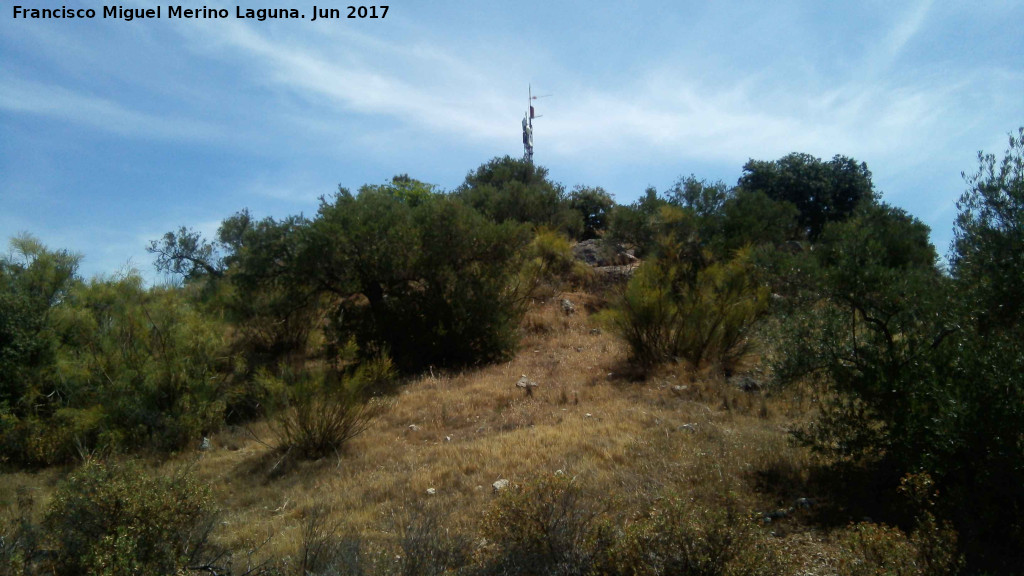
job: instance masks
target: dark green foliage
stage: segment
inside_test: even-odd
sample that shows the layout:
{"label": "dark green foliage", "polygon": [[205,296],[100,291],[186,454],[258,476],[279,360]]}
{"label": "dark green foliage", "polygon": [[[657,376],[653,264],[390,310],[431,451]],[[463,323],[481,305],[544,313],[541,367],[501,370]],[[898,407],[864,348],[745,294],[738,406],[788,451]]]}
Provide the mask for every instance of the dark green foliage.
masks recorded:
{"label": "dark green foliage", "polygon": [[1024,547],[1024,402],[1024,291],[1024,127],[1009,136],[1009,145],[1002,160],[979,153],[979,171],[966,179],[969,187],[958,203],[959,212],[950,260],[959,302],[965,304],[960,320],[964,333],[956,358],[958,384],[948,425],[943,427],[937,452],[936,481],[946,486],[947,506],[962,536],[969,563],[987,570],[1020,573],[1019,554]]}
{"label": "dark green foliage", "polygon": [[[617,206],[612,210],[607,238],[615,242],[636,247],[638,255],[647,255],[657,252],[660,236],[679,233],[671,228],[679,223],[678,211],[688,215],[687,223],[692,226],[686,233],[703,248],[709,250],[715,259],[728,259],[734,251],[749,245],[755,247],[767,246],[776,247],[788,241],[804,239],[799,222],[799,210],[789,201],[773,199],[763,192],[728,187],[723,181],[711,182],[691,176],[676,182],[673,187],[662,195],[650,187],[638,201],[628,206]],[[665,212],[666,205],[678,209]]]}
{"label": "dark green foliage", "polygon": [[695,368],[710,362],[728,371],[746,351],[750,327],[768,308],[768,291],[756,281],[749,250],[739,250],[730,260],[718,261],[701,245],[696,217],[689,211],[671,207],[662,207],[662,235],[657,250],[658,256],[645,262],[630,281],[621,297],[603,316],[604,321],[628,343],[632,359],[645,368],[669,361],[684,360]]}
{"label": "dark green foliage", "polygon": [[[389,354],[403,370],[415,370],[430,364],[466,365],[499,357],[511,350],[524,292],[515,290],[521,249],[527,242],[527,230],[510,221],[535,218],[547,222],[562,208],[561,189],[547,182],[543,170],[509,160],[492,162],[467,179],[466,199],[483,187],[503,203],[507,185],[523,190],[522,203],[490,213],[494,220],[511,220],[498,225],[456,199],[435,192],[434,187],[403,175],[384,185],[364,186],[355,197],[343,189],[330,201],[324,200],[315,222],[299,217],[256,220],[245,210],[223,222],[216,245],[196,239],[191,244],[210,247],[224,268],[217,277],[207,277],[206,307],[213,312],[223,311],[233,324],[234,348],[245,355],[248,374],[284,362],[296,366],[319,352],[335,357],[353,334],[365,355]],[[232,406],[232,413],[257,415],[258,394]],[[171,254],[163,265],[174,271],[192,261],[188,255]],[[178,245],[180,239],[173,232],[166,237],[166,245]],[[326,335],[326,347],[313,343]]]}
{"label": "dark green foliage", "polygon": [[979,327],[984,331],[995,330],[1009,331],[1024,337],[1024,128],[1020,128],[1016,137],[1010,135],[1008,149],[1000,162],[991,154],[979,154],[979,171],[966,178],[969,188],[961,197],[957,204],[959,211],[954,232],[955,236],[950,257],[952,272],[964,293],[970,295],[978,316]]}
{"label": "dark green foliage", "polygon": [[183,226],[176,232],[168,232],[159,240],[152,240],[147,248],[148,252],[155,255],[155,264],[158,270],[183,277],[187,282],[206,277],[221,277],[224,271],[224,263],[217,246],[205,240],[199,232]]}
{"label": "dark green foliage", "polygon": [[507,156],[493,159],[467,175],[465,181],[452,195],[497,223],[510,221],[550,227],[577,236],[583,232],[584,215],[567,205],[563,186],[548,180],[546,169],[524,160]]}
{"label": "dark green foliage", "polygon": [[89,460],[59,487],[46,515],[44,526],[57,551],[52,573],[63,575],[93,574],[99,576],[121,576],[149,574],[173,574],[195,563],[203,551],[212,523],[212,504],[209,492],[185,472],[171,477],[151,478],[137,464],[109,465]]}
{"label": "dark green foliage", "polygon": [[[26,302],[34,302],[34,319],[20,323],[21,339],[30,334],[38,348],[34,356],[18,358],[12,371],[20,386],[5,386],[5,398],[0,409],[0,438],[5,460],[30,465],[66,462],[91,450],[133,448],[178,449],[220,425],[225,407],[220,400],[227,358],[221,326],[201,315],[177,289],[144,289],[138,275],[86,283],[73,280],[71,262],[64,253],[52,253],[37,246],[35,261],[19,271],[5,263],[10,285],[24,291],[12,293]],[[50,268],[49,272],[36,274],[41,266]],[[63,260],[63,267],[52,264]]]}
{"label": "dark green foliage", "polygon": [[725,254],[748,245],[777,247],[785,242],[800,239],[798,220],[799,211],[791,202],[773,200],[762,192],[750,192],[740,189],[723,203],[719,235],[713,240],[716,252]]}
{"label": "dark green foliage", "polygon": [[995,573],[1020,574],[1019,555],[1024,546],[1024,442],[1024,358],[1024,345],[1018,339],[967,332],[958,343],[955,359],[955,388],[940,421],[933,424],[937,432],[933,446],[929,446],[927,466],[944,492],[937,511],[954,521],[970,565]]}
{"label": "dark green foliage", "polygon": [[935,253],[928,240],[928,228],[901,211],[884,205],[870,206],[848,221],[826,225],[816,254],[818,279],[809,279],[827,300],[814,305],[805,317],[811,321],[801,325],[793,350],[775,371],[782,378],[812,375],[822,378],[837,395],[828,397],[822,408],[822,418],[799,437],[835,457],[856,459],[884,454],[898,458],[916,458],[928,440],[927,421],[943,403],[942,375],[930,360],[945,353],[952,327],[946,315],[945,283],[935,266]]}
{"label": "dark green foliage", "polygon": [[515,344],[515,330],[522,313],[522,295],[514,290],[521,254],[529,239],[527,229],[513,223],[496,224],[454,199],[434,194],[409,204],[389,186],[362,189],[356,197],[343,190],[330,201],[324,201],[312,226],[306,267],[317,281],[341,301],[333,317],[334,341],[343,342],[353,333],[362,352],[367,355],[389,354],[401,370],[415,370],[431,364],[464,365],[491,360],[507,354]]}
{"label": "dark green foliage", "polygon": [[655,248],[657,238],[659,231],[661,208],[667,205],[667,201],[659,197],[655,188],[648,188],[640,199],[628,206],[616,206],[612,211],[610,217],[608,239],[616,243],[635,247],[638,258],[646,255]]}
{"label": "dark green foliage", "polygon": [[699,180],[692,174],[684,179],[680,178],[665,195],[668,202],[677,206],[691,210],[698,219],[707,219],[719,217],[726,202],[730,197],[732,192],[723,181],[711,182],[704,180]]}
{"label": "dark green foliage", "polygon": [[1014,204],[1014,156],[1009,152],[1005,170],[995,166],[991,157],[982,156],[982,170],[968,181],[971,187],[962,200],[953,260],[954,279],[947,278],[938,271],[924,225],[900,211],[884,205],[864,206],[848,220],[825,225],[806,282],[817,297],[790,325],[798,335],[775,374],[784,379],[802,374],[820,377],[823,393],[819,419],[797,436],[828,455],[888,469],[890,478],[926,469],[942,491],[934,513],[953,521],[971,569],[1013,573],[1020,568],[1011,561],[1024,545],[1020,512],[1024,507],[1024,454],[1019,440],[1024,434],[1024,387],[1020,375],[1024,369],[1024,353],[1013,301],[1021,281],[1008,245],[1016,242],[1021,202]]}
{"label": "dark green foliage", "polygon": [[49,377],[55,366],[58,341],[53,330],[50,316],[53,309],[62,303],[77,280],[76,273],[79,257],[66,251],[50,251],[32,237],[25,235],[11,240],[13,254],[0,258],[0,418],[29,416],[36,411],[36,406],[53,391]]}
{"label": "dark green foliage", "polygon": [[809,239],[815,240],[828,222],[840,221],[848,217],[861,202],[872,202],[875,196],[870,172],[865,164],[844,156],[837,155],[827,162],[807,154],[792,153],[776,161],[762,161],[750,160],[743,167],[744,173],[739,180],[739,187],[749,192],[762,192],[774,200],[791,202],[799,211],[799,223]]}
{"label": "dark green foliage", "polygon": [[310,335],[319,325],[323,312],[322,299],[312,279],[303,270],[300,261],[304,254],[310,222],[301,216],[293,216],[278,220],[271,218],[255,221],[245,211],[224,221],[220,229],[222,241],[231,238],[232,253],[224,260],[229,264],[225,277],[228,283],[220,295],[229,318],[235,325],[236,346],[248,354],[250,369],[282,362],[300,363],[307,354]]}
{"label": "dark green foliage", "polygon": [[[703,246],[713,249],[720,243],[725,216],[724,208],[735,192],[722,181],[712,182],[705,180],[699,180],[692,174],[684,179],[680,178],[664,196],[670,204],[682,208],[693,217],[693,221],[696,225],[696,234]],[[730,254],[722,252],[715,255],[725,258]],[[736,248],[744,246],[740,244]]]}
{"label": "dark green foliage", "polygon": [[595,238],[604,232],[608,224],[608,217],[615,204],[610,194],[600,187],[593,188],[589,187],[578,186],[573,189],[568,198],[568,204],[571,209],[577,212],[582,216],[583,224],[583,230],[579,240],[585,240]]}
{"label": "dark green foliage", "polygon": [[273,218],[255,219],[248,210],[243,210],[223,221],[219,229],[217,242],[206,241],[195,232],[183,227],[177,232],[168,232],[161,241],[151,243],[149,251],[157,255],[156,266],[158,270],[183,276],[187,283],[201,285],[200,298],[211,313],[225,315],[234,325],[235,348],[245,353],[250,373],[263,366],[276,365],[281,361],[298,362],[307,354],[309,336],[318,326],[323,306],[318,291],[297,261],[303,252],[309,221],[301,216],[292,216],[279,220]]}

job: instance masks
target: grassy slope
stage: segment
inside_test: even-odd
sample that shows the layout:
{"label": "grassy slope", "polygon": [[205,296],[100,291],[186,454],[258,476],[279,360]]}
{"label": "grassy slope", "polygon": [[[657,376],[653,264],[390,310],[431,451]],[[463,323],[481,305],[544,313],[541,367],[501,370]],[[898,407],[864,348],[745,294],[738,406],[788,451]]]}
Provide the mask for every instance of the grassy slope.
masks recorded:
{"label": "grassy slope", "polygon": [[[473,536],[494,497],[491,484],[502,477],[517,482],[560,470],[576,479],[621,519],[644,512],[658,497],[671,494],[718,502],[728,497],[753,515],[789,506],[803,494],[810,456],[789,443],[786,430],[809,411],[809,404],[794,398],[743,392],[717,378],[670,369],[637,383],[621,375],[626,365],[624,347],[611,334],[594,332],[585,307],[589,295],[569,294],[580,312],[565,317],[556,300],[535,306],[525,319],[522,349],[510,362],[455,374],[428,374],[405,384],[387,411],[340,456],[271,472],[278,460],[268,445],[273,443],[273,431],[265,424],[223,431],[212,438],[212,450],[183,454],[157,466],[167,472],[188,464],[212,487],[223,514],[218,538],[233,549],[244,550],[268,541],[258,554],[279,557],[295,555],[301,546],[303,521],[314,507],[325,507],[341,532],[371,540],[392,538],[412,509],[428,505],[444,511],[444,527]],[[802,523],[798,515],[765,527],[778,533],[777,545],[790,551],[799,566],[826,568],[829,554],[822,536]],[[0,479],[0,490],[11,495],[17,486],[36,486],[38,508],[61,473],[51,470],[36,474],[12,474]],[[523,373],[541,385],[530,398],[514,384]]]}

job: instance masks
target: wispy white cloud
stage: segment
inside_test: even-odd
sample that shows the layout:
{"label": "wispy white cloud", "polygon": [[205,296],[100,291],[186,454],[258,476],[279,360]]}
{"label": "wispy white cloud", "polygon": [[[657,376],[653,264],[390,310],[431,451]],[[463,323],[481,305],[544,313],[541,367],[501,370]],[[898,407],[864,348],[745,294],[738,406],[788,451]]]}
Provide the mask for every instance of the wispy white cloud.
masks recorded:
{"label": "wispy white cloud", "polygon": [[38,115],[85,125],[125,136],[182,140],[210,139],[218,133],[213,127],[196,121],[166,118],[129,109],[116,100],[89,95],[57,85],[41,83],[7,76],[0,86],[0,109],[8,112]]}
{"label": "wispy white cloud", "polygon": [[0,109],[10,112],[39,115],[83,125],[118,134],[123,136],[179,140],[205,140],[215,137],[218,133],[212,126],[196,121],[165,117],[131,109],[115,100],[93,96],[52,84],[48,84],[7,76],[0,85]]}
{"label": "wispy white cloud", "polygon": [[897,20],[884,39],[879,45],[880,49],[876,56],[880,61],[876,63],[883,67],[887,67],[893,63],[911,40],[920,32],[924,25],[927,16],[932,7],[934,0],[922,0],[903,13],[897,16]]}
{"label": "wispy white cloud", "polygon": [[[665,158],[689,158],[701,160],[740,162],[751,156],[773,157],[795,150],[824,154],[843,153],[872,156],[886,155],[920,140],[923,129],[940,121],[942,112],[948,105],[945,92],[924,86],[856,85],[815,93],[752,82],[740,89],[708,87],[682,80],[675,86],[664,80],[660,90],[653,92],[626,88],[626,94],[591,93],[578,99],[538,128],[538,138],[544,137],[561,156],[593,155],[597,151],[606,151],[623,160],[653,155]],[[666,99],[664,92],[675,95]]]}
{"label": "wispy white cloud", "polygon": [[[502,117],[505,109],[514,108],[512,100],[489,90],[478,68],[439,47],[420,43],[383,45],[377,39],[356,35],[337,35],[328,42],[318,36],[315,44],[306,37],[285,35],[271,36],[245,24],[230,22],[207,30],[210,35],[203,40],[216,50],[232,49],[248,64],[266,73],[274,88],[288,90],[327,110],[336,112],[335,122],[342,123],[341,113],[354,113],[390,117],[427,130],[470,139],[490,139],[503,137],[507,129]],[[384,70],[378,64],[381,50],[394,62]]]}
{"label": "wispy white cloud", "polygon": [[[872,152],[892,148],[905,133],[935,120],[935,111],[943,107],[941,94],[934,94],[931,86],[911,87],[876,82],[833,84],[819,91],[783,82],[762,70],[737,79],[728,86],[703,86],[697,80],[679,81],[681,73],[663,68],[611,88],[585,84],[578,93],[562,92],[554,100],[541,103],[551,112],[537,124],[538,135],[561,157],[630,156],[694,157],[701,159],[736,161],[757,154],[774,154],[794,150],[854,150]],[[389,118],[439,137],[464,141],[510,141],[524,103],[506,93],[502,70],[482,66],[473,57],[421,42],[384,42],[370,36],[346,33],[310,38],[286,34],[271,35],[246,24],[231,22],[205,29],[207,36],[199,39],[220,51],[227,49],[256,69],[262,70],[272,87],[288,90],[331,114],[315,116],[317,125],[336,131],[351,123],[345,116],[351,113]],[[896,54],[921,27],[930,5],[926,1],[889,34],[887,53]],[[383,56],[390,66],[369,66],[364,60],[377,62]]]}

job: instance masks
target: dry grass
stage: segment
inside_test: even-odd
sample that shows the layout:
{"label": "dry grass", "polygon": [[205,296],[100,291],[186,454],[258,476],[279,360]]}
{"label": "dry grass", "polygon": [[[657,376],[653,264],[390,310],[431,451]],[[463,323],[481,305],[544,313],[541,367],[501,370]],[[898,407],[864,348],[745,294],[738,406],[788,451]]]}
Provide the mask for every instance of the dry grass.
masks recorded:
{"label": "dry grass", "polygon": [[[184,454],[156,466],[166,471],[188,464],[211,487],[222,511],[221,543],[242,551],[266,543],[257,556],[293,558],[300,554],[305,519],[315,511],[326,511],[326,521],[342,534],[358,535],[368,541],[394,541],[406,516],[425,505],[447,512],[447,528],[473,534],[494,498],[491,484],[501,478],[517,482],[559,470],[583,483],[592,493],[605,494],[622,513],[640,512],[665,493],[709,500],[728,498],[753,514],[788,507],[806,485],[810,456],[788,442],[786,431],[806,410],[788,398],[741,391],[711,374],[691,374],[669,367],[641,382],[631,381],[625,368],[625,347],[613,337],[589,322],[590,296],[577,292],[566,296],[576,304],[576,314],[565,316],[557,299],[535,305],[524,320],[521,352],[505,363],[457,373],[432,372],[407,383],[389,408],[340,457],[282,467],[269,445],[275,442],[267,425],[224,430],[212,438],[212,450]],[[821,538],[783,522],[778,528],[780,548],[804,550],[809,558],[821,558]],[[47,493],[61,473],[46,472],[39,475],[9,474],[0,479],[0,497],[22,483]],[[514,385],[523,373],[541,385],[530,397]]]}

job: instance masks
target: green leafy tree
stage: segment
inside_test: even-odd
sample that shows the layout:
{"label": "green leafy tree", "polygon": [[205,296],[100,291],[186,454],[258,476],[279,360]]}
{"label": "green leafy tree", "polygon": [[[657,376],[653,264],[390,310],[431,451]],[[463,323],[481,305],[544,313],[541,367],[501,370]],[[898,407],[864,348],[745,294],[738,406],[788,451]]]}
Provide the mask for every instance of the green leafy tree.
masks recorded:
{"label": "green leafy tree", "polygon": [[722,181],[712,182],[697,178],[692,174],[685,179],[680,178],[665,195],[667,201],[671,204],[682,208],[693,215],[698,225],[698,233],[704,246],[713,247],[718,243],[717,239],[721,236],[724,223],[724,208],[728,200],[736,193]]}
{"label": "green leafy tree", "polygon": [[0,409],[8,414],[24,416],[35,411],[53,391],[49,382],[56,358],[57,338],[52,328],[51,315],[54,308],[62,303],[78,280],[76,274],[80,257],[65,251],[50,251],[36,239],[27,234],[11,239],[12,254],[0,258]]}
{"label": "green leafy tree", "polygon": [[787,241],[799,239],[798,210],[790,202],[773,200],[762,192],[751,192],[740,190],[723,203],[720,232],[712,242],[720,254],[726,254],[747,245],[760,246],[777,246]]}
{"label": "green leafy tree", "polygon": [[223,242],[226,231],[239,229],[235,222],[240,219],[247,220],[247,225],[237,237],[233,251],[225,260],[228,265],[225,277],[228,283],[221,296],[226,312],[235,325],[238,344],[250,355],[250,365],[252,369],[281,362],[301,363],[311,352],[309,344],[311,335],[320,325],[324,307],[320,292],[310,276],[303,271],[299,261],[305,250],[310,222],[302,216],[291,216],[278,220],[268,217],[256,222],[243,212],[224,221],[220,230]]}
{"label": "green leafy tree", "polygon": [[162,238],[150,242],[147,251],[155,256],[154,264],[159,271],[181,276],[187,281],[193,281],[206,277],[220,278],[224,272],[224,262],[217,246],[203,238],[201,232],[182,226],[175,232],[167,232]]}
{"label": "green leafy tree", "polygon": [[615,204],[612,196],[599,186],[594,188],[578,186],[573,189],[568,198],[568,204],[571,209],[577,212],[582,216],[583,228],[581,240],[596,238],[605,230],[608,224],[608,216]]}
{"label": "green leafy tree", "polygon": [[526,229],[509,221],[499,225],[452,198],[433,193],[411,203],[407,194],[387,187],[365,187],[355,196],[343,189],[331,200],[323,200],[313,225],[303,267],[340,302],[333,316],[334,341],[343,342],[353,333],[363,354],[373,356],[388,353],[401,370],[414,370],[430,364],[471,364],[502,356],[512,349],[516,325],[522,313],[522,293],[514,289],[521,251],[530,238]]}
{"label": "green leafy tree", "polygon": [[1024,325],[1024,128],[1020,128],[1016,137],[1010,134],[1008,150],[1000,161],[992,154],[979,153],[979,169],[974,175],[965,176],[969,187],[957,203],[959,211],[954,231],[954,240],[950,257],[952,273],[967,294],[973,296],[981,330],[998,329],[1019,329]]}
{"label": "green leafy tree", "polygon": [[934,361],[948,355],[953,323],[947,312],[948,285],[935,266],[935,252],[928,239],[928,227],[900,210],[883,204],[865,208],[849,220],[827,225],[820,238],[815,278],[808,279],[825,301],[813,302],[802,316],[812,321],[799,326],[799,335],[775,373],[784,378],[815,376],[827,389],[820,419],[798,436],[817,449],[839,459],[868,460],[886,457],[903,464],[917,460],[934,437],[935,430],[927,423],[948,398],[949,368]]}
{"label": "green leafy tree", "polygon": [[809,239],[815,240],[828,222],[840,221],[850,216],[859,203],[873,201],[875,197],[870,172],[865,163],[859,163],[848,157],[837,155],[827,162],[807,154],[792,153],[776,161],[759,161],[751,159],[743,167],[744,173],[739,180],[739,187],[750,192],[761,191],[774,200],[791,202],[799,211],[799,223]]}
{"label": "green leafy tree", "polygon": [[278,220],[271,217],[258,220],[246,209],[224,220],[219,228],[217,241],[208,241],[192,230],[183,227],[177,232],[168,232],[161,240],[152,242],[148,250],[157,255],[155,263],[158,270],[183,276],[187,283],[202,284],[200,296],[210,313],[225,314],[235,325],[236,346],[247,355],[250,371],[283,361],[300,362],[310,353],[307,345],[311,334],[317,327],[322,308],[318,290],[295,262],[302,252],[309,221],[301,216],[291,216]]}
{"label": "green leafy tree", "polygon": [[788,356],[775,373],[781,377],[803,374],[817,376],[825,389],[818,420],[799,435],[812,446],[840,460],[852,460],[890,471],[890,481],[910,472],[928,471],[943,495],[934,506],[935,514],[953,520],[969,571],[983,573],[1019,573],[1019,552],[1024,546],[1024,526],[1019,517],[1024,505],[1024,454],[1019,439],[1024,436],[1024,348],[1021,344],[1020,310],[1016,303],[1022,271],[1016,252],[1021,230],[1021,136],[1011,136],[1009,150],[1001,163],[982,153],[979,173],[967,178],[969,188],[960,201],[950,279],[938,271],[924,224],[886,205],[861,206],[849,220],[827,224],[820,235],[812,286],[818,297],[800,316],[811,323],[793,322],[801,336],[787,346]]}
{"label": "green leafy tree", "polygon": [[607,238],[610,241],[635,247],[639,257],[649,253],[655,248],[659,230],[662,207],[668,205],[667,201],[659,196],[655,188],[649,187],[639,199],[633,203],[625,206],[621,205],[614,207],[611,213]]}
{"label": "green leafy tree", "polygon": [[698,218],[706,219],[719,216],[726,202],[730,197],[732,193],[728,186],[722,181],[711,182],[697,178],[692,174],[685,179],[680,178],[666,194],[667,201],[678,206],[692,210]]}
{"label": "green leafy tree", "polygon": [[1000,162],[994,155],[979,153],[979,171],[966,178],[969,187],[958,203],[959,209],[950,259],[963,331],[958,359],[958,384],[949,421],[937,446],[936,480],[945,486],[948,499],[946,510],[952,515],[961,534],[970,566],[994,573],[1020,573],[1019,551],[1024,548],[1024,465],[1024,377],[1024,306],[1021,302],[1024,278],[1024,127],[1009,136],[1009,146]]}
{"label": "green leafy tree", "polygon": [[521,159],[506,156],[494,159],[467,174],[464,183],[453,192],[454,196],[489,218],[499,223],[510,221],[554,228],[568,233],[573,236],[579,236],[583,229],[582,215],[568,205],[564,189],[561,185],[550,181],[547,169]]}

